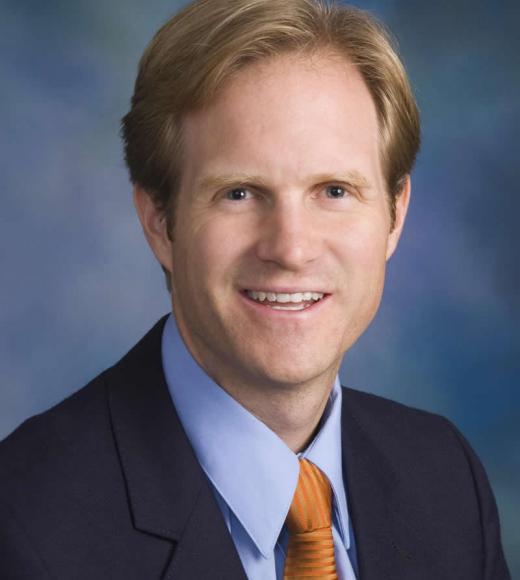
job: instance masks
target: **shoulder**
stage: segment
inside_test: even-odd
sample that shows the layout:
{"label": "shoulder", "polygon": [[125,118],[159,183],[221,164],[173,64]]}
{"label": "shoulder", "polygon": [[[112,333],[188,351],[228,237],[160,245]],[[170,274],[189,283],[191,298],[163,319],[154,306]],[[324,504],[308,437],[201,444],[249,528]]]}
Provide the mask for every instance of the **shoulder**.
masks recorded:
{"label": "shoulder", "polygon": [[[414,408],[371,394],[344,387],[343,392],[342,421],[343,451],[347,461],[347,476],[350,472],[349,486],[357,490],[360,496],[370,481],[375,481],[379,489],[386,489],[400,521],[420,522],[422,535],[430,530],[433,545],[439,545],[440,538],[444,544],[441,553],[448,554],[455,546],[457,563],[461,564],[466,557],[473,567],[477,551],[482,560],[484,578],[509,578],[501,546],[499,521],[495,500],[482,464],[460,431],[447,419],[439,415]],[[417,528],[413,535],[419,537]],[[363,484],[356,482],[359,477]]]}
{"label": "shoulder", "polygon": [[471,446],[456,426],[444,416],[415,408],[372,394],[359,391],[349,388],[343,388],[343,425],[344,433],[362,433],[362,437],[377,449],[391,457],[393,463],[404,466],[427,466],[429,471],[434,472],[436,468],[440,472],[455,468],[487,482],[482,466]]}
{"label": "shoulder", "polygon": [[107,486],[111,479],[119,485],[120,474],[114,469],[117,459],[109,401],[111,391],[124,389],[138,378],[144,384],[152,372],[162,372],[160,348],[162,332],[166,317],[163,317],[122,359],[96,377],[88,384],[54,407],[25,421],[10,435],[0,443],[0,496],[18,498],[24,504],[24,492],[33,488],[46,492],[50,496],[58,496],[60,489],[81,491],[82,481],[89,481],[91,485]]}
{"label": "shoulder", "polygon": [[78,462],[81,457],[85,460],[94,453],[94,447],[99,453],[99,442],[109,427],[108,412],[106,404],[105,371],[87,385],[51,409],[28,419],[0,443],[0,494],[9,491],[16,494],[25,492],[32,481],[37,482],[39,487],[54,487],[63,471],[63,465]]}
{"label": "shoulder", "polygon": [[348,388],[343,388],[343,432],[347,446],[349,437],[355,438],[357,444],[361,441],[377,454],[380,460],[400,474],[400,480],[405,473],[412,478],[428,476],[432,481],[448,483],[466,490],[474,486],[479,502],[492,495],[486,473],[478,457],[465,437],[451,421],[441,415],[414,408],[382,397]]}
{"label": "shoulder", "polygon": [[[51,544],[57,535],[58,522],[68,525],[64,513],[81,509],[85,493],[92,479],[89,474],[107,452],[102,433],[106,430],[105,407],[102,403],[105,397],[104,378],[102,374],[85,387],[55,407],[26,421],[0,443],[0,575],[5,574],[9,577],[45,578],[50,577],[40,549],[47,541]],[[50,521],[55,523],[52,535],[48,533]]]}
{"label": "shoulder", "polygon": [[[142,400],[151,400],[154,391],[162,391],[160,382],[154,389],[153,376],[162,373],[160,349],[162,320],[120,361],[75,393],[46,412],[28,419],[0,444],[0,576],[36,578],[55,576],[70,577],[76,568],[78,578],[98,578],[100,569],[102,577],[148,577],[153,561],[164,562],[164,553],[172,547],[165,541],[149,544],[146,537],[131,524],[128,487],[116,436],[114,402],[119,401],[119,410],[129,407],[137,418],[129,427],[138,424],[143,414]],[[149,449],[144,451],[131,448],[138,464]],[[50,562],[53,567],[53,575],[47,571]]]}
{"label": "shoulder", "polygon": [[27,420],[0,444],[0,574],[21,574],[21,569],[29,577],[48,578],[45,565],[49,554],[53,554],[66,544],[64,538],[88,537],[80,529],[89,527],[97,509],[107,514],[117,502],[117,490],[122,488],[121,477],[117,470],[115,449],[110,436],[110,425],[106,403],[105,374],[102,374],[76,393],[48,411]]}
{"label": "shoulder", "polygon": [[89,448],[97,447],[104,436],[108,435],[111,429],[108,399],[110,390],[128,381],[128,377],[135,377],[140,374],[145,376],[156,367],[161,367],[160,348],[162,330],[166,317],[164,317],[117,363],[101,373],[85,386],[58,404],[42,413],[29,418],[0,443],[0,487],[6,476],[6,472],[26,473],[46,462],[50,465],[68,456],[79,458],[87,452]]}
{"label": "shoulder", "polygon": [[374,435],[395,437],[401,439],[407,439],[412,436],[423,438],[438,437],[440,432],[445,431],[451,436],[458,432],[452,423],[441,415],[416,408],[373,394],[349,388],[343,386],[343,412],[349,420],[355,421],[360,428],[372,431]]}

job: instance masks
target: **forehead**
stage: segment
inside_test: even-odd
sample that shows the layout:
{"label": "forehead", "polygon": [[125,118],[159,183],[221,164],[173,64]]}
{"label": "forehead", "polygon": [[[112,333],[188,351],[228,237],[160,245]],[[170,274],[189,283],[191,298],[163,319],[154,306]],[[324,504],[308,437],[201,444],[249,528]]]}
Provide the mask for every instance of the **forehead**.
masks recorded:
{"label": "forehead", "polygon": [[343,57],[329,53],[319,54],[309,55],[291,54],[269,58],[246,66],[234,74],[222,87],[212,102],[204,108],[186,116],[183,122],[185,170],[202,171],[201,164],[219,165],[240,164],[245,171],[257,169],[258,164],[275,177],[289,176],[293,171],[332,171],[342,164],[361,164],[364,171],[376,171],[379,166],[378,127],[376,110],[370,93],[357,69]]}

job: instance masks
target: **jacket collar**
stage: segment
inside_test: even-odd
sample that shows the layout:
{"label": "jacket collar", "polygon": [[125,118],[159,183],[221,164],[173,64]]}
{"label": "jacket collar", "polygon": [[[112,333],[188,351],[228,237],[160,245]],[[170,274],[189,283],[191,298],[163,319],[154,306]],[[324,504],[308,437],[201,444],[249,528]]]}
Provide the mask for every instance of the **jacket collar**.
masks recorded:
{"label": "jacket collar", "polygon": [[109,407],[115,440],[126,484],[134,527],[140,531],[177,542],[173,558],[164,577],[184,579],[212,577],[246,578],[241,563],[207,480],[198,463],[171,401],[163,373],[161,359],[161,337],[166,316],[116,365],[106,373]]}

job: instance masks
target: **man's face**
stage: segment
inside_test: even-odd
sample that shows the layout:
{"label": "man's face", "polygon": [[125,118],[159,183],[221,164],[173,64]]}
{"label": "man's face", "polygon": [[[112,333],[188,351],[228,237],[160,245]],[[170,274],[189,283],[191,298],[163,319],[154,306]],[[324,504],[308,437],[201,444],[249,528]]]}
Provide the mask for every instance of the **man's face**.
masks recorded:
{"label": "man's face", "polygon": [[[189,115],[184,122],[184,166],[176,213],[173,244],[157,256],[172,273],[173,308],[183,337],[199,362],[224,388],[227,382],[278,388],[322,379],[333,380],[344,353],[370,324],[379,304],[383,287],[386,261],[396,245],[401,223],[392,231],[379,153],[378,127],[375,106],[357,70],[340,58],[323,55],[303,58],[293,55],[253,64],[237,74],[208,108]],[[407,192],[399,202],[398,213],[405,214]]]}

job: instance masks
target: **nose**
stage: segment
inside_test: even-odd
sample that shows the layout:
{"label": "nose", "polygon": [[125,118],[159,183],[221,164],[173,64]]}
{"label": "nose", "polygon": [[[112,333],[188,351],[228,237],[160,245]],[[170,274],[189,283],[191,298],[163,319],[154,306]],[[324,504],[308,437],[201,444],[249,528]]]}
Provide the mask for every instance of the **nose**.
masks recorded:
{"label": "nose", "polygon": [[312,208],[306,207],[303,200],[295,198],[277,199],[266,211],[261,224],[261,231],[256,250],[258,258],[263,261],[273,263],[286,270],[299,271],[317,259],[320,253],[321,238],[317,221],[313,213]]}

